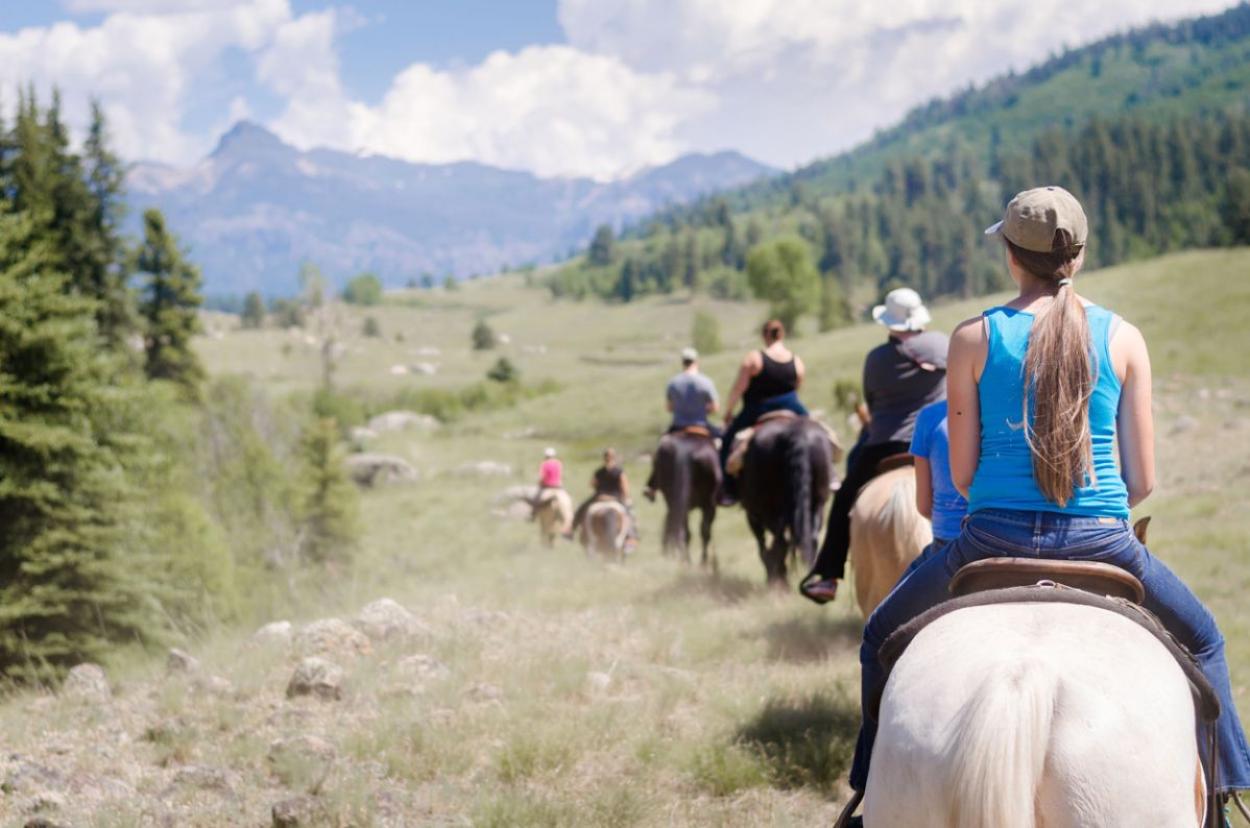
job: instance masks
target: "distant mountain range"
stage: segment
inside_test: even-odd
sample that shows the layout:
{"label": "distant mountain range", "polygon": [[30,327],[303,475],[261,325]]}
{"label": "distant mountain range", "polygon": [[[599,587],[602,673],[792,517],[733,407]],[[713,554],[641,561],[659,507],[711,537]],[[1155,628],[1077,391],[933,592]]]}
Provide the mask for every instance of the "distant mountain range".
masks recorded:
{"label": "distant mountain range", "polygon": [[133,166],[127,180],[135,227],[144,208],[161,208],[204,273],[206,294],[221,296],[256,290],[271,296],[293,291],[301,261],[315,262],[337,283],[361,271],[374,271],[388,286],[402,285],[427,273],[439,278],[493,272],[506,265],[548,262],[587,242],[596,225],[624,223],[722,188],[744,184],[777,171],[735,152],[687,155],[616,182],[603,183],[581,178],[542,179],[525,172],[500,169],[476,163],[426,164],[319,149],[301,152],[254,122],[240,122],[224,135],[211,155],[188,169],[144,162]]}

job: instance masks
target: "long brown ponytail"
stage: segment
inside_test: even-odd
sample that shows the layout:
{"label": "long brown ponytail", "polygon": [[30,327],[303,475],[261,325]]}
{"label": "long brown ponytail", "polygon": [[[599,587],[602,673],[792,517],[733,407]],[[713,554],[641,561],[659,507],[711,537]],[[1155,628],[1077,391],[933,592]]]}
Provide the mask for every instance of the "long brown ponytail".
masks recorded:
{"label": "long brown ponytail", "polygon": [[1005,240],[1014,258],[1024,270],[1056,286],[1055,300],[1034,321],[1024,362],[1024,412],[1025,434],[1032,453],[1034,477],[1044,497],[1062,507],[1068,503],[1077,487],[1087,485],[1093,473],[1092,448],[1089,405],[1095,382],[1097,369],[1086,312],[1071,283],[1082,249],[1064,230],[1058,230],[1049,253],[1028,251]]}

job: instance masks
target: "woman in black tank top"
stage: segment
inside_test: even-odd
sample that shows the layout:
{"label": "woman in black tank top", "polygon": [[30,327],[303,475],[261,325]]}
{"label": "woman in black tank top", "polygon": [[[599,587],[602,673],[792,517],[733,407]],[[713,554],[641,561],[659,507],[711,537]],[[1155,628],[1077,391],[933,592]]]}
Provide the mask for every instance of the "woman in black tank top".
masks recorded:
{"label": "woman in black tank top", "polygon": [[[723,470],[731,452],[736,434],[743,429],[753,425],[764,414],[779,410],[789,410],[801,416],[807,416],[808,412],[799,399],[797,392],[802,382],[803,368],[801,360],[791,352],[785,360],[786,349],[781,344],[785,335],[784,325],[779,320],[770,320],[763,328],[764,349],[749,353],[741,365],[738,377],[730,393],[726,407],[726,429],[723,435],[720,455]],[[726,474],[723,479],[720,501],[725,505],[736,502],[736,480]],[[734,416],[733,410],[740,397],[742,402],[742,409]],[[779,352],[780,359],[769,356],[768,348]]]}

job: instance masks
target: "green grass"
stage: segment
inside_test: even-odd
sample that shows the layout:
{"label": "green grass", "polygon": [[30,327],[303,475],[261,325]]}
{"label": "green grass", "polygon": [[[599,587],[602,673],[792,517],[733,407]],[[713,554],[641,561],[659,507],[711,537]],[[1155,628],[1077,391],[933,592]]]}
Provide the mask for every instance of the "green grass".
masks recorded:
{"label": "green grass", "polygon": [[[488,511],[500,488],[530,479],[546,444],[562,450],[573,492],[583,491],[602,445],[617,445],[636,488],[648,472],[642,459],[665,422],[661,392],[698,307],[716,312],[728,350],[703,366],[724,391],[763,314],[759,305],[649,300],[625,307],[557,302],[508,278],[470,284],[453,294],[430,293],[415,307],[400,297],[377,309],[384,333],[405,330],[405,341],[349,339],[339,386],[379,394],[424,387],[452,389],[477,380],[499,353],[517,361],[528,378],[558,380],[561,390],[506,409],[474,413],[437,432],[382,435],[371,448],[408,457],[423,473],[416,485],[369,490],[362,498],[363,542],[355,565],[332,583],[291,597],[298,619],[345,614],[384,594],[402,602],[433,628],[428,641],[383,646],[351,665],[347,699],[335,705],[287,702],[282,694],[291,664],[279,653],[240,646],[248,630],[223,629],[191,646],[208,668],[231,679],[234,694],[208,697],[164,676],[161,658],[128,659],[111,666],[123,712],[98,712],[26,693],[0,706],[0,740],[7,750],[58,761],[50,746],[66,740],[115,745],[117,728],[130,736],[115,762],[86,749],[73,760],[103,777],[133,766],[138,804],[116,797],[71,824],[130,825],[165,791],[164,773],[187,763],[229,767],[244,779],[235,799],[197,796],[179,824],[264,824],[271,804],[292,793],[265,760],[273,738],[310,731],[337,747],[338,760],[320,795],[341,824],[469,824],[486,826],[803,825],[831,822],[837,811],[857,722],[859,616],[846,597],[820,611],[793,595],[769,590],[740,511],[723,512],[716,523],[716,573],[685,567],[658,555],[659,507],[639,502],[644,545],[623,567],[590,562],[571,544],[542,549],[533,525],[496,520]],[[1225,632],[1238,696],[1250,711],[1250,615],[1242,609],[1250,581],[1250,515],[1242,504],[1250,477],[1250,337],[1241,318],[1250,303],[1250,250],[1189,253],[1084,276],[1080,288],[1142,327],[1155,355],[1161,484],[1144,511],[1153,514],[1152,547],[1207,600]],[[200,349],[215,372],[247,372],[279,391],[311,391],[318,377],[316,349],[280,354],[285,333],[261,330],[204,338]],[[794,341],[810,368],[804,398],[812,407],[832,409],[834,381],[857,377],[864,352],[883,338],[879,327],[862,326]],[[422,344],[440,346],[443,369],[434,377],[392,376],[388,367]],[[424,652],[448,665],[449,674],[418,683],[399,674],[397,662],[411,652]],[[472,353],[468,333],[482,312],[513,342],[486,356]],[[509,481],[449,474],[463,462],[486,459],[509,463],[522,472]],[[1001,297],[936,307],[935,326],[945,330]],[[0,798],[0,821],[9,823],[13,801]],[[1193,417],[1198,425],[1174,432],[1181,416]]]}

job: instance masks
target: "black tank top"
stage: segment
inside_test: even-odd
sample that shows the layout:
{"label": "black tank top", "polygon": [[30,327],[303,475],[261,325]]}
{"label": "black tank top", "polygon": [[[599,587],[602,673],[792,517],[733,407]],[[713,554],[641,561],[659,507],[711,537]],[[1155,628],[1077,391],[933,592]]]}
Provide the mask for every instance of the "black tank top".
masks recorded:
{"label": "black tank top", "polygon": [[745,403],[757,403],[770,398],[795,391],[797,387],[797,369],[796,360],[793,356],[788,362],[781,362],[773,360],[762,349],[760,353],[763,363],[762,370],[756,376],[752,377],[743,397]]}
{"label": "black tank top", "polygon": [[621,477],[622,471],[621,467],[601,467],[594,474],[595,489],[596,495],[605,495],[620,498],[622,494]]}

